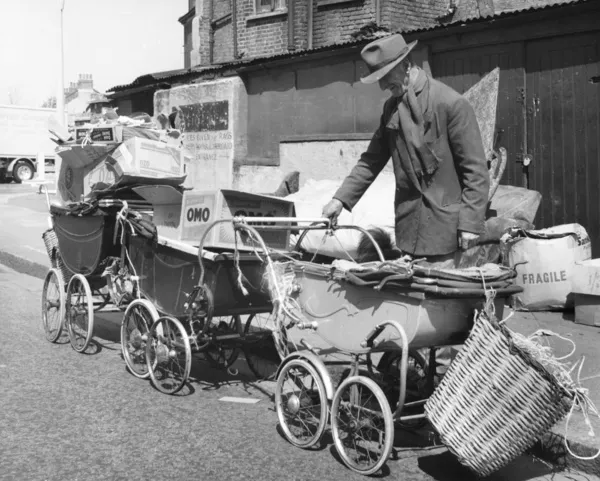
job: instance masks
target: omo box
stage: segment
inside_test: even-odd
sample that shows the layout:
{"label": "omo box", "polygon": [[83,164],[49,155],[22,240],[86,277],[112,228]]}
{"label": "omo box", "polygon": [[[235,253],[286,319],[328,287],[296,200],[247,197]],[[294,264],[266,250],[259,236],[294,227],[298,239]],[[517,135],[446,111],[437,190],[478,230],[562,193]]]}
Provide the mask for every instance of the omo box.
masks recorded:
{"label": "omo box", "polygon": [[[215,220],[230,219],[236,216],[253,217],[291,217],[293,213],[293,202],[279,198],[227,189],[204,191],[186,191],[182,193],[171,186],[144,186],[133,189],[140,195],[153,204],[154,212],[153,221],[157,227],[158,233],[163,236],[197,245],[208,228]],[[237,235],[237,245],[232,223],[222,223],[210,230],[204,244],[205,247],[209,247],[250,250],[258,245],[249,241],[245,235]],[[287,250],[289,246],[289,230],[265,230],[259,225],[253,225],[270,248]]]}

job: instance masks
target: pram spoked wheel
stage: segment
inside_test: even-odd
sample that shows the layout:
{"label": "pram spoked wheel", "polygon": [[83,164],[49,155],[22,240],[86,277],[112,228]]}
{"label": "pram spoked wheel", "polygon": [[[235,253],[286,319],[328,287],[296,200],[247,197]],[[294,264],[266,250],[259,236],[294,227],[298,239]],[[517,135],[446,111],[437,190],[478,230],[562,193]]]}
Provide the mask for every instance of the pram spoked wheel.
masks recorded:
{"label": "pram spoked wheel", "polygon": [[354,376],[344,380],[340,385],[334,395],[331,410],[331,425],[334,442],[337,450],[344,463],[352,470],[364,475],[370,475],[376,473],[386,462],[390,455],[393,446],[394,430],[392,413],[387,400],[381,389],[373,380],[363,376]]}
{"label": "pram spoked wheel", "polygon": [[328,419],[328,403],[324,383],[316,369],[307,361],[300,359],[292,359],[284,365],[278,377],[275,395],[276,409],[280,425],[287,440],[294,445],[303,448],[309,448],[318,443],[324,433]]}
{"label": "pram spoked wheel", "polygon": [[55,342],[61,336],[65,311],[65,303],[64,280],[61,272],[57,269],[53,268],[48,271],[44,281],[42,296],[42,320],[46,338],[50,342]]}
{"label": "pram spoked wheel", "polygon": [[136,299],[129,304],[125,312],[121,325],[121,345],[123,357],[130,372],[135,376],[141,379],[146,379],[150,375],[146,359],[146,346],[150,329],[153,323],[160,317],[154,305],[150,301],[143,299]]}
{"label": "pram spoked wheel", "polygon": [[67,288],[66,299],[66,323],[72,348],[80,353],[85,351],[89,344],[92,336],[94,323],[94,307],[92,295],[89,284],[84,276],[80,274],[75,274],[70,280]]}
{"label": "pram spoked wheel", "polygon": [[189,376],[191,365],[191,349],[189,337],[180,321],[172,317],[160,317],[151,326],[146,345],[146,361],[152,383],[158,390],[166,394],[175,394],[183,387]]}
{"label": "pram spoked wheel", "polygon": [[[210,342],[204,354],[208,362],[214,366],[223,369],[227,369],[236,361],[240,353],[240,348],[231,342],[228,343],[225,339],[225,342]],[[211,333],[217,336],[225,336],[229,335],[234,336],[239,335],[241,330],[241,320],[239,316],[235,315],[230,318],[224,317],[212,319],[212,323],[216,324],[215,329]]]}
{"label": "pram spoked wheel", "polygon": [[[289,352],[281,350],[287,346],[287,334],[284,328],[278,334],[273,331],[271,315],[269,313],[251,314],[247,320],[244,328],[243,347],[245,359],[250,370],[259,380],[273,380],[283,359]],[[279,340],[275,340],[275,336],[279,336]]]}

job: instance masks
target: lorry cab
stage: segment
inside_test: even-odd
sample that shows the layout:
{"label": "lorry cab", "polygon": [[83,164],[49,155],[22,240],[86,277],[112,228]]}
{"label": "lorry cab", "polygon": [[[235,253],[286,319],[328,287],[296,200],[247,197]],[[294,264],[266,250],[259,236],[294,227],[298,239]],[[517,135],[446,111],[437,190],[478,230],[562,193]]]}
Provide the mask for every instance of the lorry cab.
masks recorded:
{"label": "lorry cab", "polygon": [[11,158],[9,157],[0,157],[0,183],[8,183],[13,180],[17,183],[21,183],[33,179],[34,176],[37,170],[36,165],[36,158],[24,157]]}

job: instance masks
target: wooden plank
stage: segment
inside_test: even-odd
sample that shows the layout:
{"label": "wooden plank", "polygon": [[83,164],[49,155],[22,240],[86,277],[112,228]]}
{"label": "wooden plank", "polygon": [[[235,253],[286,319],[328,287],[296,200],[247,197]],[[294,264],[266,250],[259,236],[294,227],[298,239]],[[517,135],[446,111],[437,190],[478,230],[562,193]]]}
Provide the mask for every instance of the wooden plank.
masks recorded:
{"label": "wooden plank", "polygon": [[530,42],[527,48],[528,90],[528,102],[539,96],[539,112],[534,112],[533,121],[529,126],[528,139],[531,139],[534,152],[533,171],[534,187],[543,194],[540,216],[540,227],[573,222],[578,222],[589,231],[594,251],[600,247],[600,161],[598,133],[600,126],[600,95],[597,85],[589,83],[589,78],[597,73],[600,66],[599,36],[595,34],[573,36]]}
{"label": "wooden plank", "polygon": [[248,158],[262,159],[261,165],[279,165],[279,139],[281,135],[290,131],[289,111],[293,106],[295,86],[295,72],[271,71],[267,73],[249,75],[247,81],[248,103]]}
{"label": "wooden plank", "polygon": [[543,85],[548,88],[552,104],[551,111],[551,136],[545,140],[550,144],[550,160],[552,167],[552,225],[556,225],[564,223],[564,204],[565,200],[563,195],[564,175],[563,165],[568,161],[563,156],[563,148],[565,141],[564,135],[563,116],[564,105],[562,96],[563,92],[562,75],[562,50],[550,50],[550,85]]}
{"label": "wooden plank", "polygon": [[[454,50],[503,44],[509,39],[514,42],[545,38],[570,34],[598,31],[600,23],[600,11],[597,6],[590,2],[576,7],[522,13],[515,17],[495,19],[494,21],[453,27],[432,32],[422,32],[418,35],[420,42],[427,42],[431,49],[432,54]],[[407,36],[407,40],[413,40],[412,36]]]}
{"label": "wooden plank", "polygon": [[524,141],[524,130],[523,103],[520,99],[521,91],[525,84],[523,60],[523,53],[524,47],[522,43],[510,43],[504,45],[481,47],[433,55],[431,62],[434,77],[460,92],[470,87],[484,75],[497,66],[501,68],[499,83],[498,102],[496,116],[496,128],[504,130],[499,145],[507,149],[508,157],[507,169],[502,180],[504,184],[522,185],[522,177],[520,164],[516,164],[517,154],[521,152]]}
{"label": "wooden plank", "polygon": [[[291,121],[291,133],[299,134],[342,133],[352,132],[354,128],[354,106],[352,99],[355,94],[352,87],[354,79],[354,61],[337,62],[317,68],[309,66],[297,70],[296,90],[293,104],[288,107],[288,116]],[[378,89],[378,85],[371,85],[371,89]]]}
{"label": "wooden plank", "polygon": [[353,131],[357,133],[364,133],[373,134],[378,127],[384,104],[389,95],[383,92],[375,85],[367,85],[360,82],[360,78],[368,74],[367,66],[361,60],[356,60],[354,64],[354,74],[353,89],[355,93],[353,98],[354,118],[354,127]]}

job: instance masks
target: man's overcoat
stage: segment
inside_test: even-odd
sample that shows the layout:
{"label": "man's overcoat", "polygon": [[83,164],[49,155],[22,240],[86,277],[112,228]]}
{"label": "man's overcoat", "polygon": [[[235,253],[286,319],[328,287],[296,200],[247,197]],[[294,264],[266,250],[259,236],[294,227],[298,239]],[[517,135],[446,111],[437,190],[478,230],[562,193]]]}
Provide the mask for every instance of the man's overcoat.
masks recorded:
{"label": "man's overcoat", "polygon": [[[489,191],[489,175],[479,127],[472,107],[465,98],[443,83],[429,78],[430,112],[424,112],[425,126],[423,148],[439,162],[437,170],[430,176],[417,176],[409,158],[405,140],[394,114],[399,100],[392,97],[385,104],[379,127],[375,133],[366,152],[362,156],[334,196],[350,211],[391,158],[396,180],[395,205],[395,226],[396,242],[401,251],[418,256],[428,256],[450,254],[458,249],[457,230],[480,234],[483,230]],[[417,99],[421,101],[422,93],[417,92]]]}

